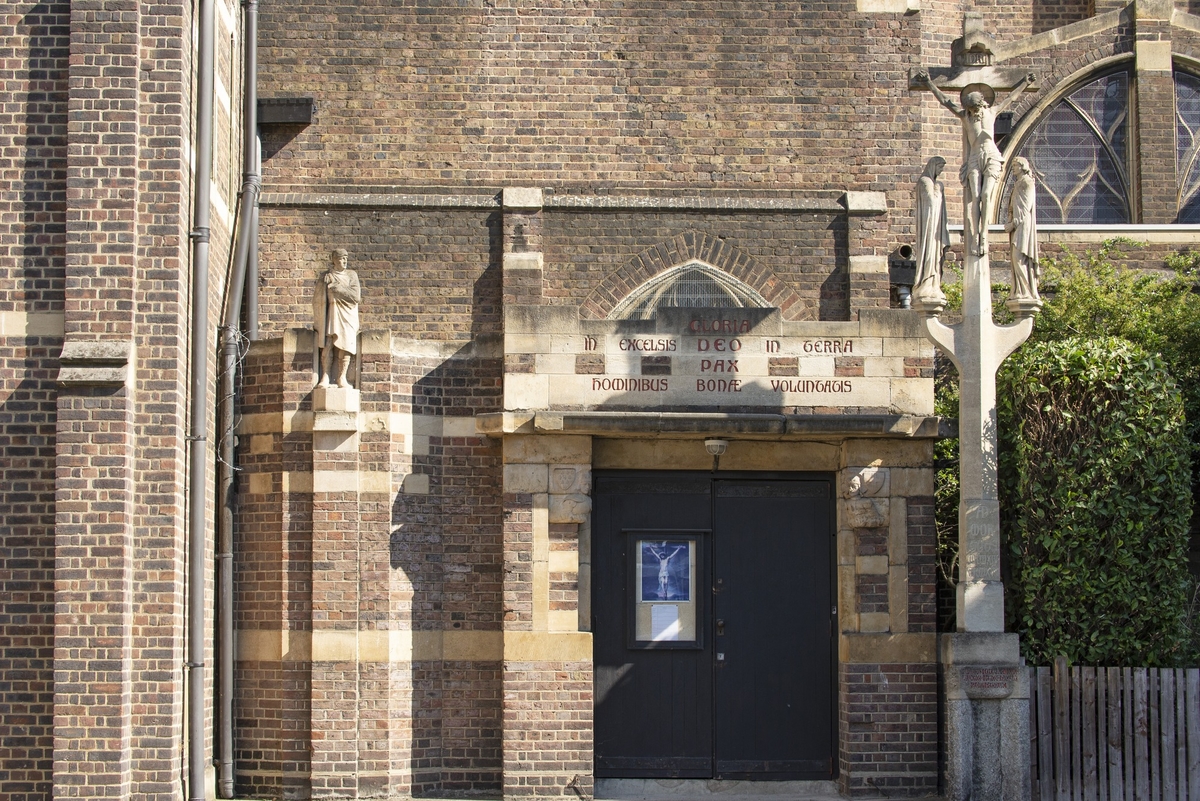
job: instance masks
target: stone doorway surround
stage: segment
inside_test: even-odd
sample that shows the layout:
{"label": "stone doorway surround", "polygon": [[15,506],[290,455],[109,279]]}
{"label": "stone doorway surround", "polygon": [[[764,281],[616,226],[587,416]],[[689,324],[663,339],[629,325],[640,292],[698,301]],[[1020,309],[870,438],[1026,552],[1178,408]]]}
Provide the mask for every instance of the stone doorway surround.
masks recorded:
{"label": "stone doorway surround", "polygon": [[[838,616],[838,789],[851,796],[896,792],[920,796],[937,792],[938,756],[932,446],[938,420],[912,417],[833,418],[678,414],[665,421],[661,414],[541,413],[528,416],[517,430],[493,432],[504,437],[505,536],[504,727],[504,791],[506,797],[593,791],[591,768],[592,685],[590,589],[591,583],[590,478],[592,469],[711,469],[703,439],[716,436],[730,440],[720,468],[732,471],[831,471],[838,476],[836,567]],[[480,424],[516,422],[513,416],[498,415]]]}

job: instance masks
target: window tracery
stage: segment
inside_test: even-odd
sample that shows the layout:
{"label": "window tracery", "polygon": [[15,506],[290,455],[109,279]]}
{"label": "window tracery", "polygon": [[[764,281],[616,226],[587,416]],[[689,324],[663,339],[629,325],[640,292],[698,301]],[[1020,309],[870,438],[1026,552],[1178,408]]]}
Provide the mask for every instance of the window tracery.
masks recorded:
{"label": "window tracery", "polygon": [[[1038,182],[1038,217],[1041,224],[1125,224],[1133,222],[1134,187],[1130,177],[1132,126],[1138,123],[1131,114],[1131,73],[1126,69],[1089,80],[1055,103],[1009,154],[1029,159]],[[1178,223],[1200,224],[1200,77],[1177,68],[1174,73],[1176,164]],[[1007,201],[1013,178],[1008,175],[1000,207],[1003,221],[1007,218]]]}
{"label": "window tracery", "polygon": [[751,287],[713,266],[697,260],[692,260],[659,273],[629,294],[609,315],[609,319],[642,320],[654,319],[659,308],[770,308],[771,304]]}
{"label": "window tracery", "polygon": [[[1058,101],[1033,128],[1012,154],[1029,160],[1037,180],[1039,222],[1053,224],[1123,224],[1132,221],[1129,173],[1130,77],[1127,71],[1102,75],[1082,85]],[[1013,177],[1010,173],[1003,197],[1009,196]]]}

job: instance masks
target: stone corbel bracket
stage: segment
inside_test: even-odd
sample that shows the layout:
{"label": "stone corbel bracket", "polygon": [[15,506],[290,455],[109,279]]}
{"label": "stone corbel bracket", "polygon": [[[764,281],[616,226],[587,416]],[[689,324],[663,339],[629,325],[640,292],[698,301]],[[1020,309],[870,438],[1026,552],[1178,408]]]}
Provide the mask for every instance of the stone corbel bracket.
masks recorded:
{"label": "stone corbel bracket", "polygon": [[130,384],[133,358],[133,342],[126,340],[99,340],[87,341],[71,340],[65,342],[60,357],[60,370],[57,382],[63,386],[120,386]]}

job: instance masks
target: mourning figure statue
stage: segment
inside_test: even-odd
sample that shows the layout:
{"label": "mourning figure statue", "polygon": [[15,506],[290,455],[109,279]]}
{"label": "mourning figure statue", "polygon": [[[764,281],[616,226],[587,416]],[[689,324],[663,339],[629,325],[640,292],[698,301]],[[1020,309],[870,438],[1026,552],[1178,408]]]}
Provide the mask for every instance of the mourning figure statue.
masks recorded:
{"label": "mourning figure statue", "polygon": [[1017,157],[1012,164],[1016,175],[1010,198],[1010,218],[1006,228],[1010,235],[1013,282],[1011,300],[1023,303],[1041,303],[1038,291],[1039,272],[1036,220],[1036,185],[1031,166],[1025,157]]}
{"label": "mourning figure statue", "polygon": [[332,266],[318,278],[314,291],[314,328],[317,346],[320,350],[320,386],[330,386],[335,380],[338,387],[350,387],[348,376],[350,362],[356,352],[359,327],[358,307],[361,300],[361,288],[356,272],[348,268],[348,251],[340,248],[332,252]]}
{"label": "mourning figure statue", "polygon": [[946,300],[941,288],[941,276],[943,260],[951,245],[946,212],[944,184],[939,179],[946,163],[943,158],[935,156],[929,160],[916,186],[916,256],[917,268],[912,300],[918,307],[943,305]]}

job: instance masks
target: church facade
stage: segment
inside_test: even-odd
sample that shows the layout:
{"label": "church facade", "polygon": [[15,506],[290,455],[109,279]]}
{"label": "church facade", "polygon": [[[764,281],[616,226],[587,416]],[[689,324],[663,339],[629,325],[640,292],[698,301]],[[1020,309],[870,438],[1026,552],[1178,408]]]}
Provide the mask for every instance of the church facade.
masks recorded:
{"label": "church facade", "polygon": [[[617,797],[635,780],[806,781],[849,797],[938,795],[945,787],[933,443],[955,431],[934,409],[934,349],[911,308],[917,183],[931,158],[942,157],[952,245],[945,276],[962,260],[962,127],[922,82],[924,73],[951,99],[984,90],[995,107],[1017,92],[994,126],[1004,164],[990,212],[993,278],[1006,281],[1012,162],[1023,156],[1036,182],[1041,250],[1092,248],[1117,235],[1145,243],[1131,255],[1152,268],[1200,234],[1200,16],[1166,2],[961,5],[940,0],[835,0],[829,3],[416,0],[252,4],[253,19],[233,3],[21,2],[6,15],[0,220],[0,376],[0,794],[6,798],[193,798]],[[1026,689],[1010,676],[986,690],[1019,700]],[[257,117],[257,149],[241,128],[250,108]]]}

